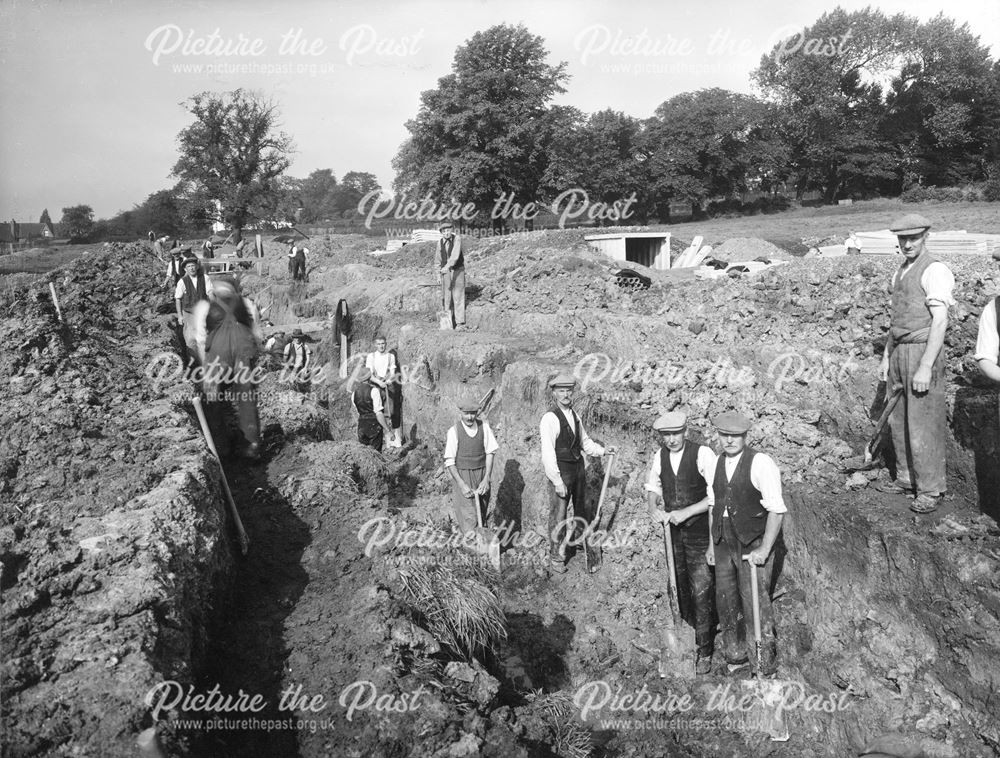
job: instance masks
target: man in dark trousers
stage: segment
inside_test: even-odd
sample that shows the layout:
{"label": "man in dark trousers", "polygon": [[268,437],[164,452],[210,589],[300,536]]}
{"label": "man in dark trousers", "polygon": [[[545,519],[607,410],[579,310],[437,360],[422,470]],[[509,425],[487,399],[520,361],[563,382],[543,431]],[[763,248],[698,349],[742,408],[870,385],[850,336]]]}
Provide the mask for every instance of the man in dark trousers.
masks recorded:
{"label": "man in dark trousers", "polygon": [[307,261],[308,249],[292,241],[289,246],[288,258],[289,260],[289,271],[294,281],[306,281],[307,273]]}
{"label": "man in dark trousers", "polygon": [[296,391],[308,393],[311,386],[313,350],[305,343],[312,342],[312,338],[302,332],[301,328],[297,328],[290,334],[290,340],[285,346],[283,352],[284,363],[283,371],[287,376],[289,381],[293,383]]}
{"label": "man in dark trousers", "polygon": [[441,278],[443,310],[451,312],[456,329],[463,329],[466,323],[465,304],[465,271],[461,237],[455,234],[452,224],[446,223],[439,226],[442,236],[438,246],[438,265]]}
{"label": "man in dark trousers", "polygon": [[195,335],[195,323],[193,315],[196,304],[207,301],[213,289],[213,284],[211,278],[206,276],[200,267],[196,258],[190,257],[183,260],[182,266],[185,274],[177,281],[174,293],[177,322],[182,330],[182,339],[186,349],[189,362],[193,362],[198,357],[198,350]]}
{"label": "man in dark trousers", "polygon": [[[698,674],[710,674],[714,647],[713,632],[715,621],[715,582],[706,558],[709,545],[708,513],[709,507],[708,484],[715,474],[716,457],[709,447],[686,440],[687,417],[685,413],[677,411],[661,415],[652,426],[660,435],[661,447],[653,453],[646,482],[648,506],[653,518],[671,530],[679,608],[682,616],[695,630],[696,650],[695,668]],[[662,498],[662,508],[658,503]]]}
{"label": "man in dark trousers", "polygon": [[179,250],[170,250],[164,284],[169,290],[176,290],[177,283],[184,275],[184,270],[183,268],[185,261],[184,257]]}
{"label": "man in dark trousers", "polygon": [[714,422],[723,452],[719,457],[708,494],[710,502],[709,523],[711,538],[707,555],[708,563],[715,566],[716,603],[725,660],[733,668],[755,659],[755,648],[750,567],[744,556],[760,568],[757,572],[762,645],[762,668],[758,676],[772,677],[777,669],[777,647],[769,592],[774,559],[773,548],[780,533],[786,507],[783,502],[779,469],[771,457],[747,447],[746,440],[751,424],[748,418],[738,413],[728,412],[718,416]]}
{"label": "man in dark trousers", "polygon": [[890,228],[897,236],[899,248],[905,259],[891,281],[890,330],[881,365],[881,378],[887,382],[887,393],[901,387],[902,394],[890,417],[889,422],[896,458],[896,481],[879,487],[881,491],[914,496],[910,509],[921,514],[933,512],[947,489],[946,476],[947,419],[946,415],[944,342],[948,324],[948,308],[955,303],[953,298],[954,278],[949,268],[930,254],[926,245],[931,222],[919,214],[910,213],[896,220]]}
{"label": "man in dark trousers", "polygon": [[221,278],[214,286],[209,302],[200,302],[195,309],[196,339],[204,370],[203,388],[206,398],[206,413],[221,456],[227,454],[233,446],[224,426],[224,403],[231,401],[235,405],[239,426],[243,438],[237,445],[248,459],[257,459],[260,455],[261,444],[255,368],[255,362],[262,349],[263,340],[256,307],[249,299],[242,297],[235,281]]}
{"label": "man in dark trousers", "polygon": [[361,369],[353,393],[352,400],[354,407],[358,414],[358,436],[359,442],[381,452],[383,448],[384,437],[387,433],[391,433],[391,429],[385,418],[380,389],[371,380],[371,371],[367,369]]}
{"label": "man in dark trousers", "polygon": [[468,400],[458,403],[462,421],[450,427],[447,433],[444,455],[445,468],[453,480],[453,501],[456,522],[460,531],[469,532],[479,525],[475,509],[475,494],[479,495],[482,509],[480,516],[485,519],[490,493],[490,482],[495,455],[498,445],[489,423],[478,418],[479,407],[477,402]]}
{"label": "man in dark trousers", "polygon": [[[549,382],[555,404],[554,408],[543,415],[540,424],[541,456],[544,469],[550,483],[549,494],[549,512],[550,568],[557,573],[566,573],[564,545],[584,522],[589,525],[593,521],[596,504],[589,506],[586,495],[586,477],[584,453],[591,456],[604,456],[605,449],[589,437],[578,414],[572,408],[573,396],[577,381],[572,375],[559,374]],[[585,546],[591,571],[596,573],[600,564],[600,550],[588,542]],[[571,502],[575,521],[567,524]]]}

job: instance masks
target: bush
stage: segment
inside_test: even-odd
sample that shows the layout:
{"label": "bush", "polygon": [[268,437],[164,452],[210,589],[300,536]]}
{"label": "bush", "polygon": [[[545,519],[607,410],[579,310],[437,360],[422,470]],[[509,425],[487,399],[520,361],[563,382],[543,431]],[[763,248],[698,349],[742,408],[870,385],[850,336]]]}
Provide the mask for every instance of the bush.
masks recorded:
{"label": "bush", "polygon": [[[996,198],[989,197],[989,181],[985,184],[971,184],[960,187],[926,187],[918,185],[913,185],[902,192],[900,198],[904,203],[912,203],[928,201],[949,202],[970,202],[989,201]],[[1000,195],[1000,181],[998,181],[995,193]]]}

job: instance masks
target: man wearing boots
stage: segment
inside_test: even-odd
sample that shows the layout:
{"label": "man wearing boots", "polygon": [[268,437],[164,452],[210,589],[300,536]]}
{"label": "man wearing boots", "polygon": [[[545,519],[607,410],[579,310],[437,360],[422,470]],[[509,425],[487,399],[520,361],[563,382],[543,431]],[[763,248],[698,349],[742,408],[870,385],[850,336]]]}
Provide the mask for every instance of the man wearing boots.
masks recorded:
{"label": "man wearing boots", "polygon": [[[549,481],[549,512],[550,568],[557,573],[565,573],[565,545],[582,526],[593,521],[595,507],[588,506],[586,495],[586,476],[584,455],[601,456],[611,452],[592,440],[587,433],[579,416],[572,408],[576,379],[572,375],[560,374],[549,382],[555,404],[554,408],[543,415],[540,424],[541,456],[544,469]],[[592,572],[597,572],[600,564],[600,550],[588,543],[585,547]],[[570,502],[573,509],[574,520],[568,523]]]}
{"label": "man wearing boots", "polygon": [[443,310],[451,312],[456,329],[464,329],[466,324],[466,297],[465,288],[466,278],[461,237],[455,234],[452,223],[445,223],[438,228],[442,235],[439,242],[437,263],[441,277]]}
{"label": "man wearing boots", "polygon": [[444,454],[445,468],[453,480],[453,501],[456,522],[460,531],[467,533],[478,526],[478,518],[475,511],[475,494],[480,495],[481,515],[484,519],[489,503],[491,474],[498,445],[488,422],[478,419],[478,402],[464,401],[458,405],[462,420],[448,429]]}
{"label": "man wearing boots", "polygon": [[[716,455],[706,446],[686,440],[686,413],[672,412],[659,417],[652,426],[660,435],[661,447],[652,454],[646,484],[648,505],[652,518],[670,528],[675,561],[678,601],[682,617],[694,628],[697,649],[695,666],[697,674],[708,674],[711,670],[713,650],[713,630],[715,623],[715,582],[706,558],[709,545],[708,512],[709,508],[708,485],[715,473]],[[662,497],[662,509],[657,503]]]}
{"label": "man wearing boots", "polygon": [[713,503],[709,511],[710,542],[707,556],[709,564],[715,566],[716,600],[723,650],[727,663],[736,666],[745,664],[755,649],[751,581],[751,571],[743,555],[759,567],[757,574],[762,643],[762,670],[757,675],[771,677],[777,670],[777,648],[769,591],[774,560],[773,548],[780,532],[786,507],[783,501],[779,469],[773,459],[746,446],[746,437],[751,425],[748,417],[728,411],[714,420],[723,453],[719,457],[708,493],[709,502]]}

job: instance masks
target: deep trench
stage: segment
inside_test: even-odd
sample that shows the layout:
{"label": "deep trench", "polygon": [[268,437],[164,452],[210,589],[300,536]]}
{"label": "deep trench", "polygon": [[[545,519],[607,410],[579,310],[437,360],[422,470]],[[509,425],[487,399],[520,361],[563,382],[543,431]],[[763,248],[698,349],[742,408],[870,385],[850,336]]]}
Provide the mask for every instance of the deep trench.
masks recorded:
{"label": "deep trench", "polygon": [[[997,669],[998,662],[974,647],[976,634],[949,625],[948,618],[960,618],[975,596],[955,592],[949,610],[936,614],[927,598],[944,598],[963,580],[944,549],[927,543],[906,527],[883,517],[873,499],[824,496],[790,487],[787,495],[797,514],[785,535],[793,555],[775,575],[777,612],[786,618],[779,631],[779,645],[796,675],[818,689],[865,693],[854,710],[839,715],[839,722],[819,717],[792,718],[793,726],[815,734],[810,755],[856,755],[860,734],[870,734],[893,715],[888,693],[873,688],[886,677],[897,692],[907,675],[886,661],[888,672],[858,671],[847,663],[863,649],[868,658],[880,649],[868,637],[876,627],[889,648],[910,634],[929,636],[937,650],[913,671],[904,686],[916,686],[920,677],[931,677],[973,712],[973,725],[996,706],[988,687],[968,673],[976,663]],[[280,425],[265,429],[266,460],[258,464],[227,462],[226,471],[252,541],[249,556],[236,558],[227,585],[219,588],[205,658],[196,682],[204,690],[218,683],[225,692],[260,692],[273,707],[285,686],[286,662],[292,652],[282,640],[284,624],[309,580],[299,561],[315,535],[268,478],[267,460],[280,453],[284,441]],[[568,651],[581,630],[579,621],[562,612],[549,619],[537,609],[504,600],[509,636],[504,655],[519,657],[532,689],[547,693],[566,691],[573,685]],[[300,756],[302,748],[295,729],[249,730],[198,734],[189,746],[193,756]],[[772,754],[739,752],[760,744],[736,735],[705,742],[677,732],[663,735],[669,755]],[[397,512],[413,504],[417,480],[430,474],[426,460],[404,458],[393,470],[389,508]],[[955,731],[958,752],[948,753],[943,740],[924,745],[925,755],[1000,755],[1000,747],[980,725]],[[640,656],[627,666],[614,638],[623,629],[610,629],[596,656],[607,665],[608,677],[622,684],[642,683]],[[514,681],[500,659],[484,659],[485,666],[501,685],[492,711],[527,703],[525,681]],[[595,412],[591,433],[637,442],[643,432],[620,414]],[[517,463],[509,460],[497,496],[498,513],[521,519]],[[615,755],[632,736],[593,731],[594,757]],[[531,590],[539,585],[537,577],[510,570],[502,591]],[[521,743],[531,756],[555,756],[550,745],[528,739]],[[993,528],[977,542],[984,551],[1000,549],[1000,532]],[[982,602],[1000,615],[1000,591],[978,590]],[[843,640],[844,649],[819,653],[820,638]],[[970,425],[956,432],[956,438],[979,438],[983,431]],[[331,406],[330,416],[338,430],[350,425]],[[313,441],[331,440],[329,427],[313,432]],[[901,628],[881,619],[900,614],[907,620]],[[981,490],[991,484],[979,477],[969,488]],[[259,718],[288,718],[272,708]],[[912,656],[910,649],[899,651],[903,667]],[[376,318],[365,329],[373,334],[380,325]],[[773,747],[773,755],[796,755]],[[671,685],[654,682],[653,690]]]}

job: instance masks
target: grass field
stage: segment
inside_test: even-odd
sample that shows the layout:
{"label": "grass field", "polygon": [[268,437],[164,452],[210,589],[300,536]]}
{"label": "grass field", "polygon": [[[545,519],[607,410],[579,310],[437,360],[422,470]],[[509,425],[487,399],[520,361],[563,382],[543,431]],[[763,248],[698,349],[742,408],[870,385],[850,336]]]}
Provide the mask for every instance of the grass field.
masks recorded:
{"label": "grass field", "polygon": [[87,245],[70,245],[47,248],[35,248],[7,255],[0,256],[0,275],[22,274],[43,274],[66,265],[82,255],[86,251],[99,249],[101,242]]}

